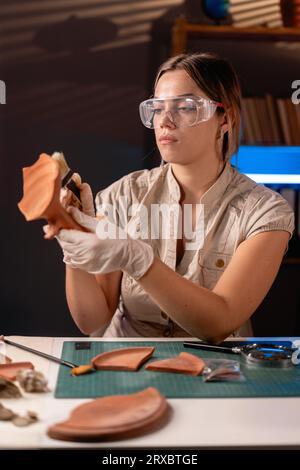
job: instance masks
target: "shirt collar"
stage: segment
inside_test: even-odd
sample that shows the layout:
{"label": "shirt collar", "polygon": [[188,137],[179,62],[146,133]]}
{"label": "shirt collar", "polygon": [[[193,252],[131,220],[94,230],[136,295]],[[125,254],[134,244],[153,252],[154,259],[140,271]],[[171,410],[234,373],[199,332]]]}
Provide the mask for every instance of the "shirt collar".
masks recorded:
{"label": "shirt collar", "polygon": [[[226,162],[218,178],[210,188],[204,193],[199,202],[202,204],[211,205],[215,202],[219,201],[232,179],[233,175],[233,170],[231,166],[230,162]],[[167,179],[169,188],[170,196],[170,202],[179,202],[181,194],[180,187],[172,171],[172,168],[170,164],[166,164]]]}

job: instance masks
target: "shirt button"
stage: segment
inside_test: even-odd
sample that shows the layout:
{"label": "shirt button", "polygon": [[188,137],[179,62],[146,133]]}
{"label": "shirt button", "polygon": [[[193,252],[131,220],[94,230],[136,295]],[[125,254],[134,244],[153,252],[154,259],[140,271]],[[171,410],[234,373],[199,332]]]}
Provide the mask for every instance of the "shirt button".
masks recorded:
{"label": "shirt button", "polygon": [[223,259],[217,259],[216,263],[215,264],[216,266],[220,268],[224,267],[225,263]]}
{"label": "shirt button", "polygon": [[167,314],[163,312],[161,312],[161,316],[165,321],[168,317]]}

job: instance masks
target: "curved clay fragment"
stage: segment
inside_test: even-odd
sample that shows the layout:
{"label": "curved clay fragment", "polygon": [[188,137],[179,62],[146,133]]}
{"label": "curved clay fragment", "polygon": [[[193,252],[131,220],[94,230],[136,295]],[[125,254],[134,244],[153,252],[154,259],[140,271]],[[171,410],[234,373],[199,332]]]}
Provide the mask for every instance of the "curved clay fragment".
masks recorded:
{"label": "curved clay fragment", "polygon": [[96,399],[78,406],[73,410],[69,419],[60,423],[55,424],[48,429],[48,436],[54,439],[71,441],[94,442],[101,441],[106,439],[127,438],[145,433],[162,424],[168,414],[168,405],[166,400],[157,389],[150,387],[142,391],[128,395],[116,395]]}
{"label": "curved clay fragment", "polygon": [[146,369],[154,371],[163,372],[181,373],[195,376],[199,375],[204,370],[205,364],[203,360],[197,356],[186,352],[182,352],[177,356],[162,360],[152,362],[146,366]]}
{"label": "curved clay fragment", "polygon": [[54,237],[59,231],[62,228],[86,231],[86,229],[77,224],[67,211],[62,206],[59,199],[61,186],[61,179],[60,168],[58,162],[47,154],[42,153],[39,158],[32,166],[23,168],[23,197],[18,204],[19,209],[25,217],[27,221],[30,221],[43,218],[48,220],[49,228],[44,238],[50,239]]}
{"label": "curved clay fragment", "polygon": [[92,359],[92,363],[95,369],[100,370],[121,370],[134,371],[138,370],[141,365],[152,355],[155,349],[154,347],[128,347],[130,348],[115,349],[111,351],[102,353],[98,355]]}
{"label": "curved clay fragment", "polygon": [[9,380],[16,380],[17,373],[19,370],[30,369],[34,369],[34,365],[30,362],[13,362],[15,363],[1,364],[0,367],[0,377],[2,377]]}

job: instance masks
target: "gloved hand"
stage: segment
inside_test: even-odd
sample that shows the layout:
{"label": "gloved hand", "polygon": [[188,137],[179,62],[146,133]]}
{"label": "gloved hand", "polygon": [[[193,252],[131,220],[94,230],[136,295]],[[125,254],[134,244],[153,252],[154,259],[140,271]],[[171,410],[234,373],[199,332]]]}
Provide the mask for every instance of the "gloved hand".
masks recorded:
{"label": "gloved hand", "polygon": [[76,208],[70,207],[69,212],[74,219],[82,226],[88,229],[90,233],[73,230],[61,230],[56,237],[64,253],[64,262],[71,267],[81,269],[93,274],[104,273],[108,273],[120,270],[124,271],[137,280],[147,272],[154,260],[154,255],[152,247],[142,241],[134,239],[123,233],[117,233],[117,238],[104,238],[103,230],[108,222],[104,220],[100,221],[83,213]]}
{"label": "gloved hand", "polygon": [[[80,200],[81,202],[80,207],[83,212],[91,217],[95,217],[95,211],[92,191],[90,186],[86,183],[81,183],[81,177],[76,173],[74,173],[75,178],[78,183],[77,184],[80,191]],[[70,189],[63,187],[60,191],[60,202],[67,212],[69,212],[69,208],[75,204],[75,207],[79,207],[76,205],[79,200],[75,197]],[[44,233],[47,234],[49,229],[49,225],[45,225],[43,228]]]}

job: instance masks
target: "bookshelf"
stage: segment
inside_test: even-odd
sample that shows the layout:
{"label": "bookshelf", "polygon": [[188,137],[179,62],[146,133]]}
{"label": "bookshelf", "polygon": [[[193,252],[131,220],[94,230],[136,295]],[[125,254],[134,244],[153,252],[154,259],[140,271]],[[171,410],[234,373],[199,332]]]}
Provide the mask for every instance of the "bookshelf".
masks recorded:
{"label": "bookshelf", "polygon": [[220,26],[202,25],[203,24],[190,23],[183,17],[179,17],[175,21],[172,31],[172,55],[183,53],[187,50],[187,45],[188,37],[191,36],[209,39],[223,40],[254,41],[300,41],[300,28],[285,27],[279,28],[254,27],[248,28],[239,28],[227,25]]}

